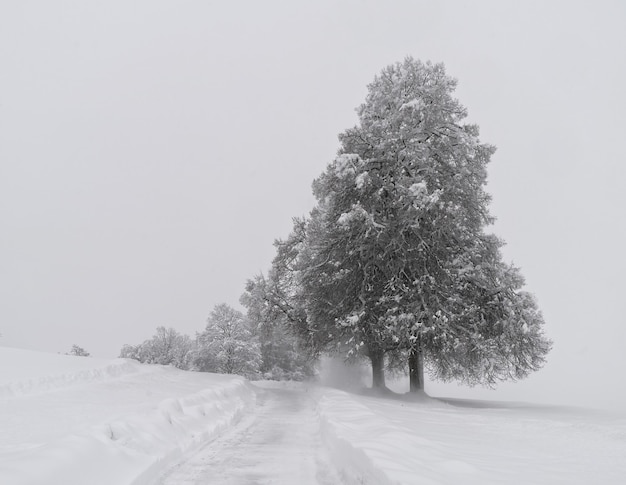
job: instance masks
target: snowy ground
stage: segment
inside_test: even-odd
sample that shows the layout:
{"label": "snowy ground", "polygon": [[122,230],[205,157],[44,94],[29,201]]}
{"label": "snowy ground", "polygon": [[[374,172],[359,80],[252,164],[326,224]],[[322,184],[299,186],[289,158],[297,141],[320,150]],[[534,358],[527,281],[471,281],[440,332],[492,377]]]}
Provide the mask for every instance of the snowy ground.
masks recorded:
{"label": "snowy ground", "polygon": [[26,484],[137,484],[152,483],[168,464],[206,441],[216,437],[254,407],[255,394],[247,382],[238,377],[186,372],[163,366],[145,366],[133,361],[118,359],[112,361],[24,351],[0,347],[0,484]]}
{"label": "snowy ground", "polygon": [[38,353],[0,347],[0,484],[65,484],[180,485],[207,483],[218,484],[317,484],[321,485],[384,484],[623,484],[626,476],[626,417],[588,411],[549,406],[424,399],[418,401],[345,392],[327,387],[289,383],[249,383],[238,377],[186,372],[162,366],[147,366],[124,360],[103,360]]}
{"label": "snowy ground", "polygon": [[494,403],[475,401],[444,402],[427,399],[417,402],[396,399],[354,396],[338,391],[326,392],[321,401],[322,416],[328,423],[329,443],[336,443],[336,452],[332,456],[354,457],[352,470],[359,468],[380,474],[370,483],[433,484],[591,484],[624,484],[626,475],[626,418],[608,417],[588,411],[507,403]]}

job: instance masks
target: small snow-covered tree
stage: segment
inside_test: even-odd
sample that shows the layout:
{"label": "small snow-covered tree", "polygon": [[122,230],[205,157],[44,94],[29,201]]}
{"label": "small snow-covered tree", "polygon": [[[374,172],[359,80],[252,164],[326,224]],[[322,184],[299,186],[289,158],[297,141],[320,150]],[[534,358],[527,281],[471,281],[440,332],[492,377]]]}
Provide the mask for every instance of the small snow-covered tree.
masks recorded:
{"label": "small snow-covered tree", "polygon": [[73,344],[71,349],[66,355],[78,356],[82,356],[86,357],[91,356],[89,355],[91,354],[81,347],[75,344]]}
{"label": "small snow-covered tree", "polygon": [[543,320],[532,296],[522,290],[523,280],[518,269],[503,263],[500,252],[501,241],[484,230],[493,220],[488,211],[489,196],[485,191],[486,167],[495,148],[480,142],[477,126],[464,123],[467,111],[452,95],[457,82],[446,74],[443,64],[432,65],[409,58],[385,68],[369,86],[366,101],[358,110],[359,124],[340,135],[341,146],[337,158],[312,185],[318,202],[308,219],[295,225],[293,234],[284,242],[279,242],[274,268],[282,268],[282,293],[298,317],[295,321],[309,345],[319,350],[366,356],[371,360],[374,386],[384,386],[383,362],[386,354],[393,362],[408,361],[412,390],[422,389],[424,365],[438,378],[490,384],[501,379],[520,378],[541,367],[551,344],[543,335]]}
{"label": "small snow-covered tree", "polygon": [[132,359],[140,361],[140,349],[141,345],[136,345],[124,344],[120,351],[119,358],[125,358]]}
{"label": "small snow-covered tree", "polygon": [[259,371],[261,360],[260,346],[250,330],[243,314],[223,302],[215,306],[208,318],[205,330],[197,335],[197,350],[194,362],[197,369],[203,371],[242,375],[249,377],[255,376]]}

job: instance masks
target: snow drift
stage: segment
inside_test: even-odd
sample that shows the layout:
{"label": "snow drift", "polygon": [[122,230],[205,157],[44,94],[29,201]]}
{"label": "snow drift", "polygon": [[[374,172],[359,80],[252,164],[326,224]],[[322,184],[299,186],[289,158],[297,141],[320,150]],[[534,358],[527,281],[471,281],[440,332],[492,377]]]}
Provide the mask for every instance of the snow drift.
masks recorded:
{"label": "snow drift", "polygon": [[125,359],[106,360],[40,353],[0,347],[0,483],[19,485],[43,483],[84,484],[147,484],[176,458],[230,426],[254,401],[254,392],[243,378],[202,373],[185,372],[169,367],[145,365]]}

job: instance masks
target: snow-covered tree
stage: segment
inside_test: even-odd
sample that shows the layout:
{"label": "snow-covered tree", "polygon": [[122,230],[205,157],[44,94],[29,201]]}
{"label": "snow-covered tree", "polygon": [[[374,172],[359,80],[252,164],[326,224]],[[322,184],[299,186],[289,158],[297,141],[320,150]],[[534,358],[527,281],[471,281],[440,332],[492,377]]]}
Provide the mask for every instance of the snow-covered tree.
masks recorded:
{"label": "snow-covered tree", "polygon": [[153,337],[136,346],[128,345],[123,346],[120,353],[120,357],[125,358],[132,358],[143,363],[167,365],[171,365],[184,370],[189,369],[190,365],[190,357],[193,346],[193,342],[189,336],[181,334],[174,329],[160,326]]}
{"label": "snow-covered tree", "polygon": [[86,357],[91,356],[89,355],[91,354],[81,347],[75,344],[73,344],[71,349],[66,355],[78,356],[82,356]]}
{"label": "snow-covered tree", "polygon": [[314,375],[314,358],[305,349],[300,346],[286,315],[276,304],[276,299],[272,289],[274,281],[270,272],[269,278],[259,275],[247,281],[246,290],[240,300],[247,310],[246,317],[251,330],[260,343],[261,357],[260,372],[265,379],[285,380],[301,380]]}
{"label": "snow-covered tree", "polygon": [[341,146],[338,156],[312,185],[318,202],[309,219],[296,225],[290,239],[280,243],[274,267],[288,268],[283,272],[286,300],[301,313],[298,323],[309,344],[317,349],[370,357],[375,386],[384,386],[384,355],[408,362],[412,390],[422,389],[424,362],[434,377],[490,384],[500,379],[521,378],[541,366],[551,345],[543,334],[543,320],[531,295],[522,291],[523,281],[518,269],[502,263],[499,239],[484,232],[493,220],[488,211],[489,196],[485,191],[486,167],[495,148],[479,141],[477,126],[464,123],[466,109],[452,96],[457,82],[445,73],[444,65],[425,63],[409,58],[384,69],[369,86],[366,101],[358,110],[359,124],[340,135]]}
{"label": "snow-covered tree", "polygon": [[124,358],[133,359],[141,362],[140,354],[141,356],[140,347],[141,349],[141,344],[138,345],[124,344],[120,351],[119,358]]}
{"label": "snow-covered tree", "polygon": [[215,306],[208,318],[205,330],[197,335],[197,349],[194,362],[197,369],[203,371],[242,375],[250,377],[258,374],[261,362],[261,355],[259,343],[250,330],[243,314],[223,302]]}

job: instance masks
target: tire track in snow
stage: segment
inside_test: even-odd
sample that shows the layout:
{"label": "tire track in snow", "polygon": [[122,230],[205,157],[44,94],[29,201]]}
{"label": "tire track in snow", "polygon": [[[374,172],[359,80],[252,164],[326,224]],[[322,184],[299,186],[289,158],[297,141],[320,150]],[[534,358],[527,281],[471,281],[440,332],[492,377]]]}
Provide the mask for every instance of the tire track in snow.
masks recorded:
{"label": "tire track in snow", "polygon": [[315,402],[304,389],[257,389],[257,407],[247,416],[220,437],[208,443],[167,471],[156,484],[161,485],[197,485],[201,484],[224,485],[250,485],[254,484],[291,485],[338,485],[342,483],[332,466],[321,441],[319,417],[315,409]]}

